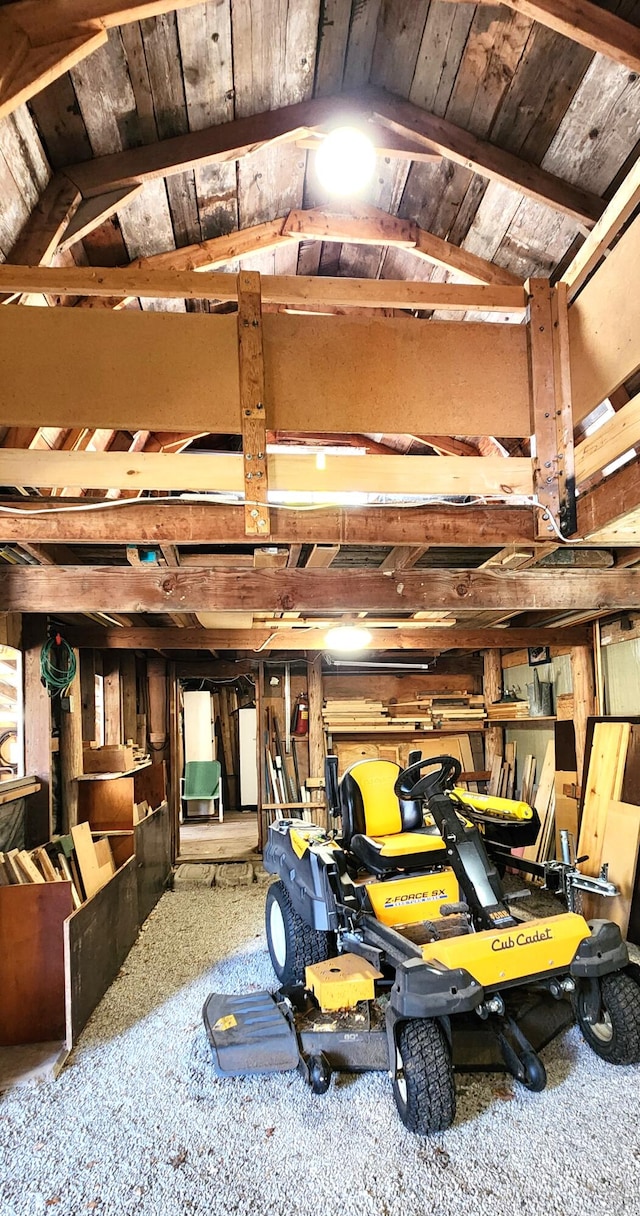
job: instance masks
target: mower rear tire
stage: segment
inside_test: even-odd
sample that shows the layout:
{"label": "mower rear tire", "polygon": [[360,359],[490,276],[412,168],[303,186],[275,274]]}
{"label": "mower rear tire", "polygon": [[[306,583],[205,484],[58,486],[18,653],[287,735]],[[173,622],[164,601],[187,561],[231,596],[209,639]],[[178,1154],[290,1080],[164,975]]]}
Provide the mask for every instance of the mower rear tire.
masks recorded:
{"label": "mower rear tire", "polygon": [[584,1038],[595,1053],[603,1059],[613,1064],[628,1065],[640,1063],[640,985],[631,974],[622,971],[603,976],[600,980],[601,1012],[598,1023],[590,1023],[585,1020],[585,1007],[579,989],[574,998],[574,1010]]}
{"label": "mower rear tire", "polygon": [[401,1120],[409,1131],[423,1135],[445,1130],[453,1123],[456,1111],[456,1097],[450,1048],[446,1037],[439,1023],[433,1019],[413,1019],[402,1024],[398,1029],[396,1043],[396,1065],[393,1087],[394,1096]]}
{"label": "mower rear tire", "polygon": [[329,959],[335,951],[335,938],[333,934],[313,929],[299,915],[294,908],[286,888],[280,880],[269,886],[266,901],[266,930],[269,952],[273,968],[281,984],[285,986],[305,982],[305,967]]}

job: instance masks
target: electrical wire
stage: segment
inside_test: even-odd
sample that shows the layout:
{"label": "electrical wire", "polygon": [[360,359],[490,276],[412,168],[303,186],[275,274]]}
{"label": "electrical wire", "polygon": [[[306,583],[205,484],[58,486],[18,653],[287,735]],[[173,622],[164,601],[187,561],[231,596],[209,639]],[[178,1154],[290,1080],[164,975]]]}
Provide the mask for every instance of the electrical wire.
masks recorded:
{"label": "electrical wire", "polygon": [[47,640],[42,647],[40,655],[40,664],[41,680],[51,698],[66,696],[78,670],[75,653],[73,649],[59,633]]}
{"label": "electrical wire", "polygon": [[[187,493],[179,495],[169,495],[150,498],[105,500],[62,507],[22,508],[0,504],[0,513],[26,517],[106,510],[152,504],[193,502],[211,505],[264,505],[253,500],[223,495]],[[484,495],[468,496],[464,499],[434,495],[416,496],[406,499],[394,498],[392,504],[395,509],[415,509],[421,506],[437,505],[465,508],[499,503],[505,505],[505,496],[495,495]],[[341,509],[384,509],[391,505],[387,500],[360,504],[348,504],[342,508],[336,503],[299,504],[269,503],[269,510],[286,511],[300,513]],[[565,545],[574,545],[584,543],[584,537],[568,538],[564,537],[557,521],[549,508],[531,496],[516,495],[514,505],[530,506],[540,512],[560,542]]]}

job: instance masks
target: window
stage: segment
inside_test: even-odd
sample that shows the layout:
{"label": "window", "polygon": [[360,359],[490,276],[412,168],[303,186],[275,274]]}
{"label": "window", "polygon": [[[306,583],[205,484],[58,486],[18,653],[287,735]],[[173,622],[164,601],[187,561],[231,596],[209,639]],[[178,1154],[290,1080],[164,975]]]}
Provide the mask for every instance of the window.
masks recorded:
{"label": "window", "polygon": [[0,782],[12,781],[24,776],[24,712],[23,703],[22,656],[21,652],[11,647],[0,644]]}

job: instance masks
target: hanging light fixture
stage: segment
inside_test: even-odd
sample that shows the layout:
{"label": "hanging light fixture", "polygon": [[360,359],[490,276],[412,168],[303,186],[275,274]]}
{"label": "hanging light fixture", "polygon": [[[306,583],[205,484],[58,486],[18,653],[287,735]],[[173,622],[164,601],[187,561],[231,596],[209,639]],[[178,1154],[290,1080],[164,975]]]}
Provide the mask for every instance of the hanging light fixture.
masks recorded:
{"label": "hanging light fixture", "polygon": [[358,193],[368,184],[374,174],[376,154],[373,143],[364,132],[354,127],[341,127],[333,130],[323,140],[316,154],[316,170],[320,182],[330,194],[346,196]]}

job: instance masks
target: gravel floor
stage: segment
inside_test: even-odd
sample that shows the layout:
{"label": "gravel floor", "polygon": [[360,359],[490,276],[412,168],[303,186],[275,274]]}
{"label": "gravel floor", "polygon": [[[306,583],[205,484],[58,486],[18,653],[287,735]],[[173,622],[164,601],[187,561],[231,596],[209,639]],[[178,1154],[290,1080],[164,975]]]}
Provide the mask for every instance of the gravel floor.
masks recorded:
{"label": "gravel floor", "polygon": [[262,932],[264,888],[182,890],[166,894],[150,917],[123,970],[93,1016],[69,1065],[58,1081],[14,1091],[0,1099],[0,1213],[4,1216],[52,1212],[64,1216],[88,1212],[145,1216],[318,1213],[340,1216],[348,1209],[373,1216],[516,1216],[539,1211],[560,1216],[599,1216],[640,1211],[640,1069],[610,1068],[593,1056],[574,1029],[544,1052],[550,1086],[541,1096],[527,1093],[506,1076],[458,1077],[458,1117],[453,1129],[432,1139],[414,1138],[399,1123],[386,1074],[339,1077],[326,1097],[313,1097],[296,1074],[222,1081],[213,1076],[200,1011],[209,990],[238,991],[275,986]]}

